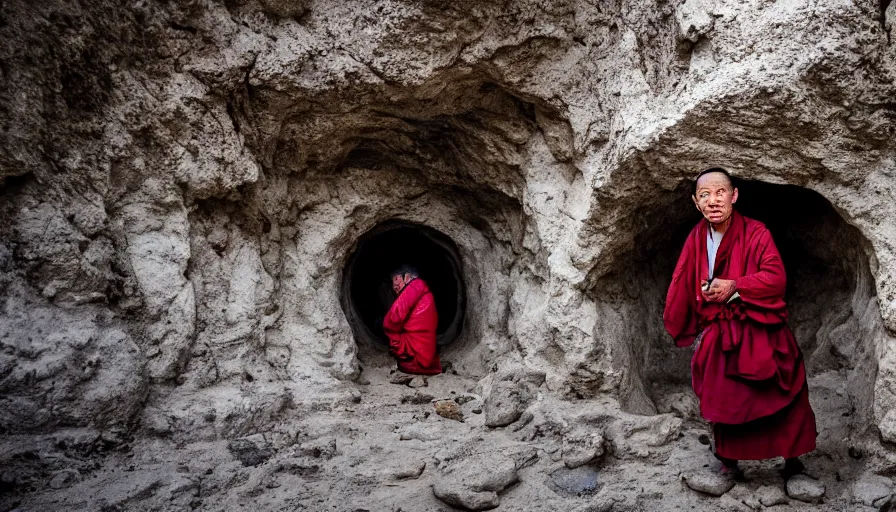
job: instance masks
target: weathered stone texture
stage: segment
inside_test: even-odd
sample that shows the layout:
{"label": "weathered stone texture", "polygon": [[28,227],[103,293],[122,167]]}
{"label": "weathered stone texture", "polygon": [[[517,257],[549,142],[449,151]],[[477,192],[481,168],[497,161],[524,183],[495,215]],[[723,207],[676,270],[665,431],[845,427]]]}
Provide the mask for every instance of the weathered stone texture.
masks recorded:
{"label": "weathered stone texture", "polygon": [[[80,2],[11,0],[0,6],[0,217],[0,433],[45,433],[81,427],[188,441],[232,438],[258,433],[269,421],[346,391],[362,370],[388,362],[380,350],[356,344],[340,300],[344,268],[359,237],[389,219],[426,224],[453,239],[463,264],[468,314],[462,334],[442,355],[460,375],[482,381],[489,425],[511,424],[543,393],[576,400],[610,397],[635,414],[671,413],[693,420],[695,405],[674,395],[687,387],[687,352],[671,350],[660,322],[664,292],[682,237],[695,220],[686,181],[702,168],[721,164],[753,185],[755,214],[781,220],[775,231],[793,248],[791,310],[812,373],[836,372],[851,411],[848,428],[857,437],[874,437],[877,469],[892,474],[896,380],[896,64],[895,1],[737,2],[724,0],[507,2],[200,0],[181,2]],[[679,436],[683,420],[666,416],[633,434],[653,449]],[[604,443],[581,438],[584,452],[566,456],[571,467],[600,457]],[[496,375],[508,368],[532,368],[544,384]],[[496,421],[494,407],[502,390],[513,397],[512,411]],[[624,457],[650,453],[618,436]],[[497,504],[497,493],[475,506]]]}

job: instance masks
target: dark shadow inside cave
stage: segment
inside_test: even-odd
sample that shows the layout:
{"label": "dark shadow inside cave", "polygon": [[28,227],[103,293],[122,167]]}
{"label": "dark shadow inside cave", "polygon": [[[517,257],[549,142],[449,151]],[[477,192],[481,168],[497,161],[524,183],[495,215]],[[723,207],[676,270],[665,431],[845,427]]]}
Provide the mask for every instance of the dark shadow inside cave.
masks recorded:
{"label": "dark shadow inside cave", "polygon": [[[873,354],[870,327],[863,324],[862,315],[876,295],[865,250],[867,242],[857,229],[847,224],[830,203],[817,192],[797,186],[740,180],[736,184],[741,194],[735,208],[743,214],[765,223],[771,232],[785,264],[788,285],[785,298],[790,312],[790,324],[803,351],[810,375],[829,370],[843,371],[846,376],[855,375],[858,380],[873,382],[876,366]],[[622,400],[632,412],[649,413],[655,404],[659,406],[671,387],[687,386],[690,382],[689,361],[693,351],[676,348],[663,328],[662,315],[666,293],[674,267],[688,233],[701,218],[691,200],[691,183],[683,183],[673,191],[659,198],[652,207],[653,213],[640,218],[634,248],[620,263],[615,270],[600,281],[597,287],[608,291],[607,296],[629,314],[628,320],[642,325],[629,325],[630,365],[633,369],[624,386]]]}
{"label": "dark shadow inside cave", "polygon": [[384,347],[389,343],[382,329],[382,320],[395,298],[391,288],[390,273],[402,264],[410,264],[416,268],[433,293],[439,318],[437,337],[439,346],[449,345],[459,336],[464,323],[466,300],[466,291],[458,248],[448,236],[430,227],[403,221],[387,221],[370,230],[359,238],[344,270],[341,292],[341,304],[357,340]]}

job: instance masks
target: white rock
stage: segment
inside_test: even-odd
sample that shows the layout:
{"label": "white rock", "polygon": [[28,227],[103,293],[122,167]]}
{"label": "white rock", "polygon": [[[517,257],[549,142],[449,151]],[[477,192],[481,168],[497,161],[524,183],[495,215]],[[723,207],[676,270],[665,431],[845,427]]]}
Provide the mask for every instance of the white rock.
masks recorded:
{"label": "white rock", "polygon": [[587,464],[598,459],[604,455],[605,451],[605,438],[599,433],[592,433],[590,434],[569,435],[563,437],[562,452],[562,459],[567,467],[571,469]]}
{"label": "white rock", "polygon": [[687,486],[693,490],[713,496],[721,496],[726,493],[734,487],[735,481],[731,478],[709,470],[700,470],[681,475]]}
{"label": "white rock", "polygon": [[893,495],[894,488],[894,484],[891,478],[871,473],[864,473],[853,485],[852,490],[854,502],[873,507],[881,507],[890,500]]}
{"label": "white rock", "polygon": [[825,494],[826,488],[824,483],[820,481],[804,475],[799,474],[788,479],[786,487],[788,496],[801,501],[809,503],[819,503]]}
{"label": "white rock", "polygon": [[780,505],[788,503],[787,495],[781,487],[765,485],[758,488],[755,494],[762,506],[769,507],[776,505]]}

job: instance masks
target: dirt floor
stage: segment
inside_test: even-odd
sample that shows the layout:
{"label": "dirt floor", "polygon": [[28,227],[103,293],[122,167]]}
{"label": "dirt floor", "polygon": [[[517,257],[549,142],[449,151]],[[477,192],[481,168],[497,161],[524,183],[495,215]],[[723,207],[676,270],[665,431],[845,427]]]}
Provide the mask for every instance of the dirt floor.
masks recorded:
{"label": "dirt floor", "polygon": [[[0,509],[23,511],[173,511],[188,510],[221,511],[244,510],[421,511],[453,509],[434,496],[433,485],[454,471],[467,471],[464,482],[492,471],[490,461],[514,460],[515,477],[499,493],[499,510],[555,511],[560,510],[677,510],[698,511],[767,509],[758,499],[771,492],[780,503],[767,510],[863,510],[861,505],[851,504],[850,482],[862,469],[862,461],[849,456],[848,414],[841,377],[832,372],[816,376],[810,382],[812,403],[820,420],[819,450],[804,458],[810,474],[827,486],[823,504],[805,504],[768,488],[785,489],[776,469],[780,461],[744,464],[745,477],[719,499],[687,488],[681,476],[710,475],[715,464],[705,443],[706,426],[692,419],[682,421],[669,414],[650,417],[626,415],[610,399],[563,401],[541,391],[519,421],[502,428],[487,428],[477,382],[449,374],[428,378],[426,387],[415,388],[390,383],[388,368],[366,369],[357,388],[302,408],[311,413],[289,417],[265,432],[237,440],[180,444],[164,439],[138,439],[103,453],[90,432],[68,432],[54,436],[51,450],[47,440],[6,439],[1,449],[24,469],[29,459],[58,471],[32,473],[29,486],[7,487]],[[568,438],[578,432],[603,435],[605,453],[589,463],[570,470],[564,462]],[[463,415],[462,421],[438,415],[434,404],[448,399],[454,411],[439,407],[448,416]],[[15,478],[4,473],[5,482]]]}

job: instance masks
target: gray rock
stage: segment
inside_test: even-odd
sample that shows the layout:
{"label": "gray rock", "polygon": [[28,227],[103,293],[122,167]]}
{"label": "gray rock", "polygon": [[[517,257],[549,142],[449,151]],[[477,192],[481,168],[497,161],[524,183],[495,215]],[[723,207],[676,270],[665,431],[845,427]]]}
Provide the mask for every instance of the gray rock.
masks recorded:
{"label": "gray rock", "polygon": [[787,495],[794,499],[808,503],[819,503],[825,494],[826,488],[824,483],[820,481],[804,475],[795,475],[788,480],[786,485]]}
{"label": "gray rock", "polygon": [[755,510],[742,501],[734,498],[728,494],[724,494],[718,501],[718,505],[720,509],[729,512],[753,512]]}
{"label": "gray rock", "polygon": [[867,506],[876,507],[880,507],[887,503],[892,498],[894,489],[893,481],[891,478],[871,473],[864,473],[852,486],[853,501]]}
{"label": "gray rock", "polygon": [[554,491],[561,495],[578,496],[586,496],[594,494],[599,489],[599,474],[594,468],[588,467],[578,467],[574,469],[561,468],[551,473],[548,484]]}
{"label": "gray rock", "polygon": [[[757,510],[761,508],[761,504],[757,496],[752,489],[743,483],[736,483],[736,485],[721,498],[727,502],[726,498],[729,498],[753,510]],[[734,509],[738,509],[739,507],[735,505],[730,505],[729,508]]]}
{"label": "gray rock", "polygon": [[266,442],[261,436],[254,435],[252,436],[231,440],[228,444],[228,448],[232,455],[237,459],[245,466],[256,466],[268,460],[275,452],[270,443]]}
{"label": "gray rock", "polygon": [[414,440],[425,441],[425,442],[438,440],[443,436],[440,424],[429,422],[416,422],[403,426],[399,431],[399,439],[403,441]]}
{"label": "gray rock", "polygon": [[514,382],[503,381],[495,384],[492,389],[485,402],[485,425],[489,427],[501,427],[506,426],[516,421],[521,415],[524,409],[520,389]]}
{"label": "gray rock", "polygon": [[778,486],[770,486],[766,485],[757,489],[756,493],[755,493],[761,505],[766,507],[787,504],[788,500],[787,496],[782,488]]}
{"label": "gray rock", "polygon": [[896,408],[891,408],[884,416],[882,420],[879,422],[878,427],[882,440],[888,443],[892,443],[896,444]]}
{"label": "gray rock", "polygon": [[593,433],[591,434],[574,434],[563,437],[562,454],[562,459],[567,468],[575,468],[597,460],[605,454],[605,438],[599,433]]}
{"label": "gray rock", "polygon": [[426,461],[417,461],[415,462],[408,462],[403,464],[392,472],[390,476],[392,480],[403,480],[416,479],[420,477],[426,468]]}
{"label": "gray rock", "polygon": [[660,415],[647,432],[646,445],[653,447],[659,447],[667,444],[680,436],[681,429],[683,422],[681,418],[676,417],[669,415]]}
{"label": "gray rock", "polygon": [[320,438],[314,439],[301,444],[299,450],[301,454],[314,458],[320,458],[328,460],[338,454],[337,441],[335,437],[322,437]]}
{"label": "gray rock", "polygon": [[497,507],[500,503],[499,493],[518,480],[517,468],[522,467],[515,459],[501,453],[494,452],[468,456],[455,461],[436,481],[433,487],[433,492],[436,497],[450,505],[467,510],[484,510]]}
{"label": "gray rock", "polygon": [[65,469],[55,473],[49,482],[49,486],[53,489],[61,489],[69,486],[76,482],[80,479],[80,475],[78,471],[71,469]]}
{"label": "gray rock", "polygon": [[427,387],[428,385],[426,378],[418,375],[413,378],[407,385],[412,388],[416,388]]}
{"label": "gray rock", "polygon": [[280,17],[289,18],[297,18],[303,15],[307,10],[307,0],[261,0],[260,2],[265,11]]}
{"label": "gray rock", "polygon": [[674,393],[660,397],[657,402],[657,411],[664,414],[670,413],[682,418],[694,418],[699,417],[699,403],[691,391],[687,393]]}
{"label": "gray rock", "polygon": [[702,470],[684,474],[683,473],[682,478],[687,486],[693,490],[713,496],[721,496],[733,488],[735,483],[732,478],[707,470]]}
{"label": "gray rock", "polygon": [[444,502],[452,506],[465,510],[488,510],[498,507],[500,503],[500,498],[496,492],[492,491],[475,491],[469,488],[455,485],[449,485],[440,481],[433,485],[433,492],[435,496]]}
{"label": "gray rock", "polygon": [[484,400],[485,420],[485,425],[491,427],[501,427],[506,426],[518,420],[526,409],[536,394],[536,389],[545,382],[545,372],[523,367],[514,367],[503,370],[496,375],[490,391]]}

